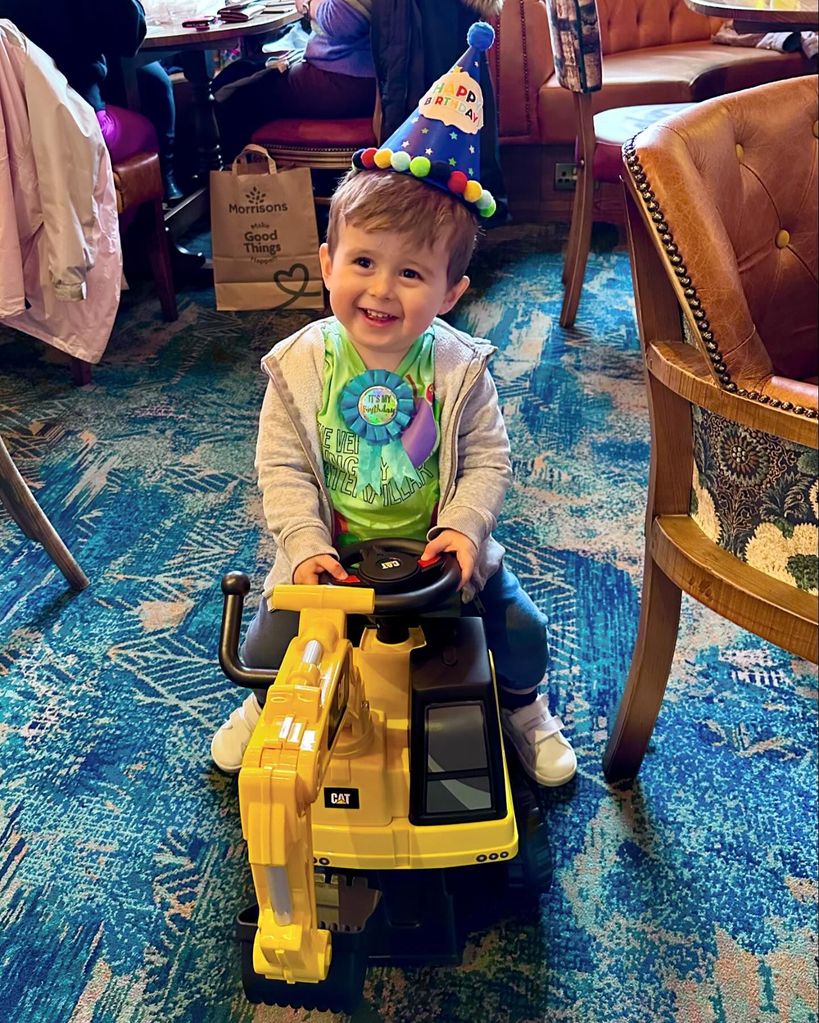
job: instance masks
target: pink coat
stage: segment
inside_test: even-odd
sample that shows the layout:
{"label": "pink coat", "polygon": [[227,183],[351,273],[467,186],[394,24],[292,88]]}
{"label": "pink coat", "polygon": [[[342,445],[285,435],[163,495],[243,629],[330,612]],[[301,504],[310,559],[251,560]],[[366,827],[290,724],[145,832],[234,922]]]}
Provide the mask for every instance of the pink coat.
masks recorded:
{"label": "pink coat", "polygon": [[108,343],[119,303],[122,274],[122,259],[111,162],[94,111],[68,84],[50,57],[6,20],[0,19],[0,260],[0,321],[91,363],[98,363]]}

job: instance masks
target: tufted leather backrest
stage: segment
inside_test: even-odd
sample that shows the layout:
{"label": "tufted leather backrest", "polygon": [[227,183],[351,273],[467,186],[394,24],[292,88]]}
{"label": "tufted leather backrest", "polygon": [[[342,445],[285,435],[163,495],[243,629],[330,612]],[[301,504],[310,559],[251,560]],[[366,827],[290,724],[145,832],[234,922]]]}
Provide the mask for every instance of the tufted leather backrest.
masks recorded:
{"label": "tufted leather backrest", "polygon": [[709,39],[722,22],[718,19],[710,19],[694,12],[686,5],[685,0],[597,0],[603,54]]}
{"label": "tufted leather backrest", "polygon": [[817,240],[819,236],[817,176],[817,76],[805,76],[708,100],[639,134],[634,141],[635,157],[628,167],[638,186],[653,193],[646,206],[662,239],[666,256],[684,270],[689,308],[714,361],[723,384],[734,382],[750,388],[780,377],[800,382],[815,378],[817,357]]}
{"label": "tufted leather backrest", "polygon": [[552,75],[554,69],[546,7],[542,0],[505,0],[500,18],[494,21],[496,32],[496,43],[487,54],[495,87],[502,141],[520,143],[536,143],[540,141],[537,104],[537,94],[542,83]]}

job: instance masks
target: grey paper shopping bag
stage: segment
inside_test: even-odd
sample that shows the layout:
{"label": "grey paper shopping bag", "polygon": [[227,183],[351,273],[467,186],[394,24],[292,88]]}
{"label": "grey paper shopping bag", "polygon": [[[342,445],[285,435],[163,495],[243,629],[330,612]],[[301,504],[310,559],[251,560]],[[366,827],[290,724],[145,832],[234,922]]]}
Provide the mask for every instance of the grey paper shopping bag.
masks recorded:
{"label": "grey paper shopping bag", "polygon": [[249,145],[242,151],[228,170],[210,172],[211,221],[216,305],[218,310],[259,310],[285,307],[323,309],[324,301],[318,254],[318,236],[310,174],[307,168],[279,171],[262,146]]}

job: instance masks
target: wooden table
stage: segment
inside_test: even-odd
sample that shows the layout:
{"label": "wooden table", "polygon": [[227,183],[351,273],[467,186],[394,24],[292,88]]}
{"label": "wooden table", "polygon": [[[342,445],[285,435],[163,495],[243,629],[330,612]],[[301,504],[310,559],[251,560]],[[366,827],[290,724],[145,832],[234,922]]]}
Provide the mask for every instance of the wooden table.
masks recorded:
{"label": "wooden table", "polygon": [[[266,5],[270,10],[241,23],[226,23],[218,20],[206,30],[181,27],[181,20],[187,20],[184,1],[180,6],[179,24],[158,24],[149,20],[147,35],[141,46],[141,51],[156,49],[180,51],[189,48],[201,51],[211,49],[222,49],[244,44],[247,39],[255,35],[268,34],[298,21],[302,17],[295,9],[291,0],[270,0]],[[226,4],[219,0],[215,0],[207,6],[213,15]],[[205,4],[199,4],[197,9],[203,8]]]}
{"label": "wooden table", "polygon": [[817,31],[819,27],[819,0],[685,0],[686,4],[697,13],[726,20],[733,19],[737,32],[768,32]]}
{"label": "wooden table", "polygon": [[169,24],[157,24],[152,5],[147,2],[148,32],[136,57],[122,61],[128,106],[139,110],[139,98],[135,72],[138,66],[153,61],[164,54],[173,54],[191,85],[198,155],[197,189],[182,202],[166,213],[166,221],[176,239],[207,210],[207,188],[209,171],[222,168],[218,128],[215,117],[210,72],[206,55],[210,51],[240,47],[245,54],[253,40],[295,23],[301,19],[291,0],[268,0],[269,11],[258,15],[243,23],[225,23],[217,20],[207,31],[181,27],[181,22],[188,19],[193,7],[199,15],[204,10],[213,14],[226,3],[222,0],[194,4],[179,0],[166,6],[179,9],[178,20]]}

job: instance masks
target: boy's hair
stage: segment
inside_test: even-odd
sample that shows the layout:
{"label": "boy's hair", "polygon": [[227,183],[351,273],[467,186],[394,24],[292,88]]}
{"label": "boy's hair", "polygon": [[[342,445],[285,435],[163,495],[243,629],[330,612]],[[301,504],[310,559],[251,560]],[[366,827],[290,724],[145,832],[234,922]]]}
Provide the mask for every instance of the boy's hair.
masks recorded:
{"label": "boy's hair", "polygon": [[444,239],[449,251],[447,278],[449,288],[459,282],[466,272],[477,241],[478,225],[474,216],[461,202],[435,187],[403,174],[383,171],[351,172],[340,183],[331,200],[327,233],[327,242],[331,258],[335,251],[342,222],[363,230],[398,232],[418,246],[431,247]]}

